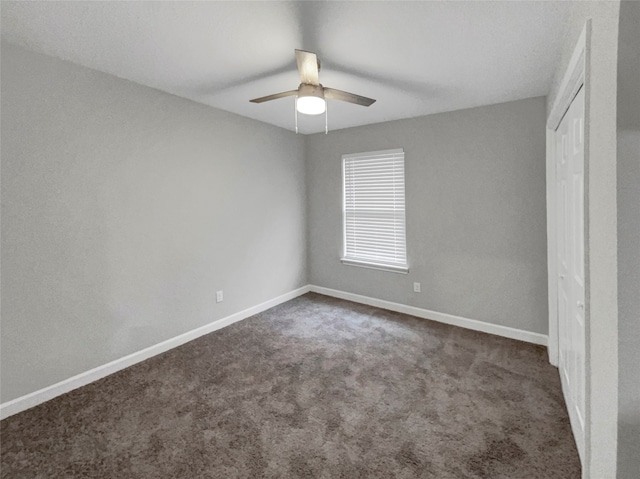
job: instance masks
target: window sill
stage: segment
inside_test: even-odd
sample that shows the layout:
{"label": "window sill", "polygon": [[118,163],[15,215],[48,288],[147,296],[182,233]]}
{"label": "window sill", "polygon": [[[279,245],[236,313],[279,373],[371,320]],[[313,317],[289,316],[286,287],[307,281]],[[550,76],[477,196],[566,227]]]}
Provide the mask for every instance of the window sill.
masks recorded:
{"label": "window sill", "polygon": [[401,266],[382,264],[350,259],[345,258],[341,258],[341,263],[346,265],[366,268],[379,270],[391,272],[401,274],[407,274],[409,270],[408,266]]}

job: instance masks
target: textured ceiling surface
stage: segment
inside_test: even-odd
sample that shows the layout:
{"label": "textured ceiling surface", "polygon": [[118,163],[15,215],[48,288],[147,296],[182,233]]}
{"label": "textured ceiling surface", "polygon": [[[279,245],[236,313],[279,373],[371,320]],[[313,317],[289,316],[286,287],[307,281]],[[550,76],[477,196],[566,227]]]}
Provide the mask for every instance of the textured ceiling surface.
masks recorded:
{"label": "textured ceiling surface", "polygon": [[[487,1],[379,2],[115,2],[84,1],[74,2],[2,2],[2,40],[206,104],[288,129],[294,129],[294,98],[290,97],[261,104],[249,103],[249,99],[296,88],[299,82],[293,50],[297,48],[316,52],[322,63],[320,80],[323,85],[378,99],[370,108],[330,100],[328,110],[330,130],[520,99],[547,94],[553,76],[570,7],[570,2]],[[324,131],[324,116],[299,116],[301,133]]]}

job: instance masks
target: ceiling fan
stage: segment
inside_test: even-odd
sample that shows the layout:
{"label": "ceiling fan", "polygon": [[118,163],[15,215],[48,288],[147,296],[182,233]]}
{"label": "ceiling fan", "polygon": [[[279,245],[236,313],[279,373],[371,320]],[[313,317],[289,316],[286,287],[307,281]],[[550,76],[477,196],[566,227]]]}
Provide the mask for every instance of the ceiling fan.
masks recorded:
{"label": "ceiling fan", "polygon": [[290,96],[296,96],[295,108],[296,114],[296,132],[297,130],[297,113],[312,115],[316,115],[326,113],[326,99],[334,99],[368,107],[377,100],[339,90],[325,87],[319,83],[319,77],[320,63],[315,53],[305,51],[296,49],[295,52],[297,65],[301,80],[301,83],[297,89],[270,95],[250,100],[250,102],[256,103],[260,103]]}

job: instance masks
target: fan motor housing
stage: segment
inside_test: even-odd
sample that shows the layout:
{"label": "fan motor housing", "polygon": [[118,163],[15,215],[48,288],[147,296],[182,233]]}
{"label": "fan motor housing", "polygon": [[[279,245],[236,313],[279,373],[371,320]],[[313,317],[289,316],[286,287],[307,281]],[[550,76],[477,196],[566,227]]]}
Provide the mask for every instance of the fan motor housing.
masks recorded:
{"label": "fan motor housing", "polygon": [[309,96],[317,97],[323,99],[324,99],[324,89],[321,84],[317,85],[313,85],[309,84],[301,83],[298,88],[298,98]]}

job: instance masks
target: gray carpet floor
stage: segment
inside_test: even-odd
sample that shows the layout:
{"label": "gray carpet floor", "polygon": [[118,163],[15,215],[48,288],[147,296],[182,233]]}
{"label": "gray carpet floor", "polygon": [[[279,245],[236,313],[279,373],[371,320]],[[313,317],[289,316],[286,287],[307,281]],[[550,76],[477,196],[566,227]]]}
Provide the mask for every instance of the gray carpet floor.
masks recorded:
{"label": "gray carpet floor", "polygon": [[1,422],[1,478],[495,478],[580,478],[580,468],[556,369],[548,364],[545,348],[310,293],[141,363]]}

